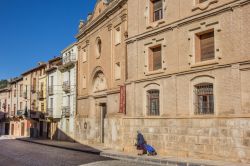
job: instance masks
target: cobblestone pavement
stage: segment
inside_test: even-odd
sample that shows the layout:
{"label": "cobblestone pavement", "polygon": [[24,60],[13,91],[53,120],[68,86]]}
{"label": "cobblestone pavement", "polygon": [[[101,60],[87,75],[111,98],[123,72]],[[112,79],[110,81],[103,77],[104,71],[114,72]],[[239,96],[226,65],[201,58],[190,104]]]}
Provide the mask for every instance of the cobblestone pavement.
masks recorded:
{"label": "cobblestone pavement", "polygon": [[74,151],[57,148],[41,145],[30,143],[20,141],[11,139],[8,138],[4,139],[0,137],[0,166],[75,166],[79,165],[90,166],[150,166],[150,165],[131,162],[122,161],[114,160],[104,157],[97,155]]}
{"label": "cobblestone pavement", "polygon": [[96,155],[79,152],[67,150],[56,148],[40,145],[29,143],[23,142],[16,140],[2,140],[4,139],[0,140],[0,166],[73,166],[90,163],[93,162],[107,160],[111,160],[111,159],[103,157]]}

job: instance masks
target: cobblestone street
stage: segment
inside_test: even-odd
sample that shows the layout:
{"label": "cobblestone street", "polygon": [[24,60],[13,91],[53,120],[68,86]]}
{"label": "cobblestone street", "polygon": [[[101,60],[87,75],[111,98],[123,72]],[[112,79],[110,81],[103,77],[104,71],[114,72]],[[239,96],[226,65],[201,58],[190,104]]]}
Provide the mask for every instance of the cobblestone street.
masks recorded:
{"label": "cobblestone street", "polygon": [[97,155],[79,152],[46,146],[29,143],[11,139],[4,139],[0,137],[0,166],[75,166],[79,165],[94,166],[139,166],[141,165],[146,166],[150,166],[145,164],[134,163],[114,160]]}

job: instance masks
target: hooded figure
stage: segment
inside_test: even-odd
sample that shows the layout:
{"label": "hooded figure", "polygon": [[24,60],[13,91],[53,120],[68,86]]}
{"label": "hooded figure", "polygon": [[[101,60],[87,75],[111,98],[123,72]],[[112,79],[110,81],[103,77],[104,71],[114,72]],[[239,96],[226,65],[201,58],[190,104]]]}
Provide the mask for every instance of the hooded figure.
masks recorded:
{"label": "hooded figure", "polygon": [[136,139],[137,143],[136,144],[137,150],[141,151],[137,154],[140,155],[145,154],[146,150],[145,149],[145,145],[146,143],[144,137],[139,130],[138,132],[137,130],[137,141]]}

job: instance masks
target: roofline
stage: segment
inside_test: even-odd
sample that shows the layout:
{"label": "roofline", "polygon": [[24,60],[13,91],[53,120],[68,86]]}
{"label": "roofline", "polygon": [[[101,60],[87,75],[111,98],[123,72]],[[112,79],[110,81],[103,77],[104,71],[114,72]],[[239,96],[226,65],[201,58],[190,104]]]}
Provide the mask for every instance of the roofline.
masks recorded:
{"label": "roofline", "polygon": [[37,67],[31,69],[20,75],[22,75],[23,76],[35,71],[39,69],[47,66],[46,62],[45,64],[42,64]]}
{"label": "roofline", "polygon": [[58,56],[48,61],[48,63],[51,63],[57,60],[59,60],[63,58],[60,56]]}
{"label": "roofline", "polygon": [[18,76],[20,77],[17,77],[12,80],[10,80],[9,84],[12,84],[23,80],[23,76]]}
{"label": "roofline", "polygon": [[77,42],[75,42],[71,44],[61,51],[61,55],[62,54],[67,51],[73,47],[77,45]]}

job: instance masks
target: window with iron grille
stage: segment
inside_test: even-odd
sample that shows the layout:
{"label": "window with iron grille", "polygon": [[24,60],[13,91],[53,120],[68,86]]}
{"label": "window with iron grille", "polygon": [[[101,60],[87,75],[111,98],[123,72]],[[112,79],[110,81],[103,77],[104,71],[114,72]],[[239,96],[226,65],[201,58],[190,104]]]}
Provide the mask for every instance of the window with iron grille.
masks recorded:
{"label": "window with iron grille", "polygon": [[148,104],[147,108],[148,106],[147,110],[148,108],[148,116],[156,116],[160,115],[160,109],[159,111],[160,106],[159,95],[160,94],[159,90],[151,90],[147,91]]}
{"label": "window with iron grille", "polygon": [[151,0],[151,4],[152,16],[152,21],[154,22],[162,19],[163,17],[163,5],[162,0]]}
{"label": "window with iron grille", "polygon": [[195,96],[195,100],[194,104],[195,108],[195,114],[214,114],[214,99],[213,88],[213,84],[209,83],[204,83],[196,85],[194,90]]}

